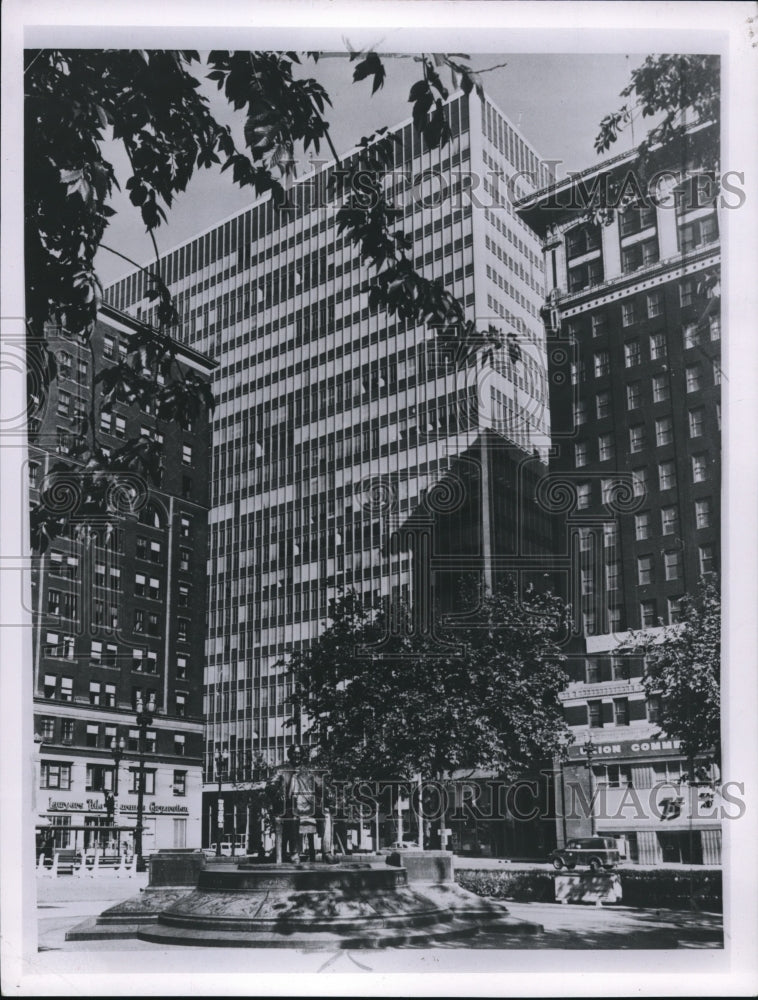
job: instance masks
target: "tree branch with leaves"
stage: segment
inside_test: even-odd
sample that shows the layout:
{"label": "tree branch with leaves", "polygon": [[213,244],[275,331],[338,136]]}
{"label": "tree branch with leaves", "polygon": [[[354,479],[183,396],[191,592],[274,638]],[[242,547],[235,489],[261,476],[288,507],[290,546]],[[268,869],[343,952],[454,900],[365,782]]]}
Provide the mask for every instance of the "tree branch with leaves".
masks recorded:
{"label": "tree branch with leaves", "polygon": [[[392,610],[392,626],[385,610],[367,610],[352,591],[332,603],[329,626],[307,650],[294,652],[287,663],[294,681],[292,725],[305,718],[307,736],[318,746],[318,762],[339,778],[359,774],[377,779],[422,777],[441,778],[459,769],[486,768],[509,780],[553,753],[569,737],[558,696],[568,680],[555,638],[565,623],[566,608],[552,593],[519,596],[512,582],[479,599],[477,611],[458,628],[440,622],[436,645],[412,626],[412,611],[401,604]],[[451,652],[441,654],[438,641],[447,642]]]}
{"label": "tree branch with leaves", "polygon": [[719,588],[714,580],[704,581],[698,594],[684,597],[679,603],[681,621],[665,628],[658,636],[648,632],[636,633],[632,641],[636,650],[645,655],[645,671],[644,682],[647,695],[661,700],[659,722],[662,734],[681,741],[681,752],[690,760],[705,758],[720,765],[721,608]]}

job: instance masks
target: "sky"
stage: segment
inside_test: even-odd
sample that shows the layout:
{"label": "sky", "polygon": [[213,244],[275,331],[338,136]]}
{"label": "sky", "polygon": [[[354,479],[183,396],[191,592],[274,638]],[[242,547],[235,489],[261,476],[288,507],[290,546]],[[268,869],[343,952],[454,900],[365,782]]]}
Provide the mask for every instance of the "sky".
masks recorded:
{"label": "sky", "polygon": [[[521,53],[474,54],[468,62],[476,70],[493,68],[480,77],[488,94],[543,158],[562,161],[557,174],[583,169],[598,161],[593,142],[601,118],[621,104],[620,92],[629,80],[631,69],[643,61],[645,54],[529,54]],[[408,101],[409,88],[421,75],[420,65],[412,57],[384,58],[387,76],[383,89],[371,97],[371,81],[352,83],[352,65],[346,55],[335,55],[303,64],[303,72],[321,82],[333,100],[328,116],[335,148],[341,153],[353,147],[361,138],[383,125],[393,125],[409,117],[412,108]],[[194,234],[248,206],[252,199],[251,189],[241,190],[232,183],[230,172],[221,175],[217,169],[198,171],[185,192],[178,197],[155,238],[162,254]],[[102,242],[140,263],[148,263],[153,257],[152,245],[138,214],[123,192],[116,192],[112,204],[116,210]],[[104,286],[131,270],[131,265],[101,247],[95,263]],[[243,112],[233,113],[211,83],[204,89],[218,118],[240,128]],[[127,165],[121,150],[110,143],[106,155],[112,160],[117,176],[125,181]],[[611,150],[615,154],[631,146],[631,133]],[[449,72],[442,82],[451,87]]]}

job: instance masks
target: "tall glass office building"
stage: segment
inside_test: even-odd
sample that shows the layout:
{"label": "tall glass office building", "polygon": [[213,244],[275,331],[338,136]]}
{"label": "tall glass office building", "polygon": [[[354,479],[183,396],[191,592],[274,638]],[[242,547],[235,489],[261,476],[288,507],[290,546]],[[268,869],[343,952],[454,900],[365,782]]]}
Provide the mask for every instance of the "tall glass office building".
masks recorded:
{"label": "tall glass office building", "polygon": [[[387,543],[390,535],[485,430],[528,454],[546,455],[550,436],[544,333],[539,311],[544,299],[542,251],[537,236],[513,212],[511,201],[551,182],[550,172],[506,118],[487,100],[458,93],[446,104],[452,137],[442,148],[429,150],[409,122],[396,126],[395,168],[387,178],[404,213],[402,227],[412,238],[415,264],[426,276],[442,279],[481,329],[515,334],[518,345],[464,367],[435,349],[434,330],[405,323],[369,306],[367,288],[372,274],[335,226],[338,204],[323,197],[332,166],[326,165],[297,181],[291,193],[295,209],[277,210],[268,196],[161,257],[161,271],[177,302],[182,323],[177,338],[216,360],[210,499],[209,595],[204,694],[206,725],[205,781],[215,782],[214,751],[229,751],[229,779],[244,780],[251,753],[260,749],[272,761],[282,760],[295,732],[284,724],[289,713],[287,669],[278,665],[287,652],[309,642],[323,629],[329,601],[343,588],[362,592],[367,602],[411,592],[413,552]],[[109,288],[111,304],[149,322],[152,318],[142,273],[135,271]]]}

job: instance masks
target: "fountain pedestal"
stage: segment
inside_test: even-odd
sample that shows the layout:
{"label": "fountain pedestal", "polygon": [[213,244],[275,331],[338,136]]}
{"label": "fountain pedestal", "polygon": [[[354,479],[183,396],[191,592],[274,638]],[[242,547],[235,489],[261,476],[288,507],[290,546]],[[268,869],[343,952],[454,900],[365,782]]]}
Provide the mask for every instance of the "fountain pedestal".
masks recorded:
{"label": "fountain pedestal", "polygon": [[[505,942],[508,935],[540,931],[539,926],[511,919],[504,904],[488,901],[451,883],[409,887],[407,870],[382,862],[346,861],[329,866],[316,863],[272,865],[265,864],[213,865],[200,872],[196,889],[167,895],[165,890],[144,890],[141,900],[129,900],[104,912],[100,917],[69,932],[69,939],[90,939],[100,936],[113,936],[119,927],[122,935],[165,944],[230,947],[353,948],[429,945],[433,942],[474,936],[481,930],[503,932]],[[136,919],[141,903],[145,919]]]}

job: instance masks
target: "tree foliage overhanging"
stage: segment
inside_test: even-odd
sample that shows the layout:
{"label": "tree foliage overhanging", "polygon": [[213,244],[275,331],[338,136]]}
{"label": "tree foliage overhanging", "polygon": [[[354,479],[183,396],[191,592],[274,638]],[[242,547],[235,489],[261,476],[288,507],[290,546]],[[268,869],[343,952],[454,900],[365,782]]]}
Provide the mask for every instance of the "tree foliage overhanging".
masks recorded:
{"label": "tree foliage overhanging", "polygon": [[[632,70],[630,82],[622,91],[620,96],[629,99],[617,110],[604,117],[595,140],[595,150],[600,153],[606,152],[618,139],[621,133],[636,117],[651,118],[654,122],[638,146],[640,156],[643,161],[656,146],[668,146],[684,137],[694,125],[712,123],[716,126],[714,142],[718,143],[721,117],[720,70],[720,56],[701,54],[649,55],[640,66]],[[716,152],[717,146],[711,149],[712,154]],[[717,154],[712,161],[717,163]]]}
{"label": "tree foliage overhanging", "polygon": [[[117,181],[112,164],[105,159],[104,144],[108,137],[122,144],[131,167],[125,186],[151,238],[164,220],[177,194],[185,190],[196,169],[219,165],[222,172],[231,170],[234,182],[261,195],[271,191],[277,204],[287,201],[283,180],[295,173],[295,151],[327,142],[337,163],[325,111],[332,101],[318,80],[297,78],[292,69],[301,61],[297,53],[211,51],[207,56],[208,79],[214,80],[234,110],[245,115],[245,150],[237,149],[229,127],[213,119],[206,97],[199,92],[202,62],[197,51],[31,50],[26,59],[26,248],[28,319],[34,334],[42,336],[45,322],[62,319],[70,333],[85,335],[96,317],[102,291],[93,261],[113,211],[109,203]],[[393,207],[382,193],[367,187],[373,197],[350,199],[339,217],[340,226],[379,272],[408,261]],[[468,67],[446,56],[421,56],[422,77],[410,91],[414,125],[431,147],[444,144],[451,137],[443,104],[449,94],[436,68],[447,65],[466,92],[481,87]],[[392,143],[385,127],[361,141],[355,164],[370,181],[383,175],[392,159]],[[428,299],[426,318],[442,325],[456,309],[450,298],[433,298],[432,283],[416,276]],[[151,271],[161,330],[171,328],[178,318],[158,272]],[[379,58],[370,52],[354,69],[356,83],[372,74],[375,92],[386,74]],[[374,297],[393,312],[401,300],[385,294],[379,284]],[[341,194],[352,193],[350,171],[336,172]],[[417,303],[416,318],[424,319],[422,304]]]}
{"label": "tree foliage overhanging", "polygon": [[[287,662],[294,679],[294,721],[303,716],[309,737],[318,747],[318,761],[337,777],[408,778],[420,773],[424,778],[441,778],[459,770],[488,769],[509,780],[556,752],[569,739],[558,698],[568,679],[556,640],[566,622],[566,608],[555,595],[531,593],[520,599],[514,583],[509,581],[492,594],[482,596],[475,611],[461,624],[441,624],[433,638],[413,628],[412,612],[400,605],[390,611],[366,609],[352,592],[331,603],[329,626],[307,650],[295,652]],[[470,605],[470,594],[461,594],[461,601]]]}
{"label": "tree foliage overhanging", "polygon": [[687,596],[680,601],[680,623],[665,627],[662,637],[641,631],[634,638],[634,644],[645,656],[646,665],[645,686],[648,696],[660,697],[659,721],[663,734],[681,741],[681,752],[690,760],[705,758],[720,764],[721,609],[719,588],[715,580],[706,580],[696,596]]}
{"label": "tree foliage overhanging", "polygon": [[599,185],[590,192],[587,200],[588,218],[597,223],[610,223],[618,210],[650,205],[650,199],[671,197],[664,186],[671,180],[672,170],[682,177],[695,172],[708,178],[708,187],[714,199],[720,188],[719,174],[721,105],[719,57],[710,55],[651,55],[638,67],[632,70],[630,82],[619,95],[627,101],[602,119],[594,143],[597,154],[607,153],[625,131],[641,125],[644,133],[636,145],[632,171],[611,170],[605,175],[606,185]]}

